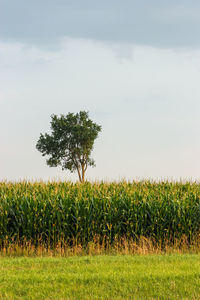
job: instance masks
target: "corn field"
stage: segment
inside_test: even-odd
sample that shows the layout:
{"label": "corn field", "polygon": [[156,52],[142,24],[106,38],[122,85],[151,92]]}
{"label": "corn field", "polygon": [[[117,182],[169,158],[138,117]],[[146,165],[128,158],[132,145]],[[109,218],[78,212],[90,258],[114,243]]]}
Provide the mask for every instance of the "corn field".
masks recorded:
{"label": "corn field", "polygon": [[34,183],[28,182],[13,183],[5,182],[0,182],[0,239],[1,245],[6,241],[21,241],[25,240],[37,245],[39,242],[51,246],[55,245],[60,241],[64,241],[70,245],[75,243],[86,246],[97,237],[100,243],[106,240],[110,245],[118,239],[124,238],[137,241],[142,237],[150,238],[155,241],[170,241],[172,242],[176,239],[181,239],[184,235],[189,242],[198,237],[200,233],[200,184],[187,182],[186,183],[166,182],[157,183],[148,181],[139,181],[141,182],[97,183],[91,183],[87,182],[83,184],[68,182],[48,182],[50,183],[38,182]]}

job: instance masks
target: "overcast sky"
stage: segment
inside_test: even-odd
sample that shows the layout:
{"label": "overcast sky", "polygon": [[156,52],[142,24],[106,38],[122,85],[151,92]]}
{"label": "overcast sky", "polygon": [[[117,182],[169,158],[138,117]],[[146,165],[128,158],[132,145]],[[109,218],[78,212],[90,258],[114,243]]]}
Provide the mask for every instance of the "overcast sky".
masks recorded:
{"label": "overcast sky", "polygon": [[35,180],[41,179],[46,180],[51,179],[76,180],[78,175],[72,175],[67,171],[63,172],[60,168],[49,168],[45,163],[45,158],[36,150],[35,145],[41,133],[50,132],[50,115],[87,110],[93,120],[102,125],[102,132],[95,144],[93,154],[96,164],[96,168],[87,169],[88,180],[153,179],[187,179],[200,180],[200,174],[200,4],[200,0],[137,0],[55,0],[0,0],[0,102],[1,108],[0,129],[0,179],[14,180],[25,179]]}

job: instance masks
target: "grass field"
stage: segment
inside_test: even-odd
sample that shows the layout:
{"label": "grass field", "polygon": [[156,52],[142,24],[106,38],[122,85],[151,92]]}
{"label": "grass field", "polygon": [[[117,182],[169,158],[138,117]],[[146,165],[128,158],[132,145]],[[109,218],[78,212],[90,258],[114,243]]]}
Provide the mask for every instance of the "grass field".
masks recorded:
{"label": "grass field", "polygon": [[104,299],[200,299],[200,255],[175,255],[117,256],[93,256],[58,258],[54,257],[30,257],[0,258],[0,299],[25,299],[29,300],[34,299]]}

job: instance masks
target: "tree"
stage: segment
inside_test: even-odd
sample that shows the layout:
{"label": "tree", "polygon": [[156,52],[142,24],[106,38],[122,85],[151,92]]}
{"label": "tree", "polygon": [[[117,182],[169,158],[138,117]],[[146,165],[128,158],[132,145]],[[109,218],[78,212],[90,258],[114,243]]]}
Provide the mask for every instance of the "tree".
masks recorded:
{"label": "tree", "polygon": [[96,124],[90,118],[89,120],[88,112],[84,111],[80,111],[78,114],[70,113],[66,115],[61,114],[59,118],[56,114],[51,116],[51,128],[52,132],[51,135],[47,134],[40,134],[40,137],[35,147],[42,153],[42,156],[48,155],[49,157],[46,161],[50,167],[55,167],[61,164],[62,170],[67,169],[73,173],[77,170],[80,182],[85,182],[85,173],[89,165],[90,166],[95,166],[95,162],[91,157],[91,152],[93,149],[94,141],[98,136],[98,134],[101,130],[101,126]]}

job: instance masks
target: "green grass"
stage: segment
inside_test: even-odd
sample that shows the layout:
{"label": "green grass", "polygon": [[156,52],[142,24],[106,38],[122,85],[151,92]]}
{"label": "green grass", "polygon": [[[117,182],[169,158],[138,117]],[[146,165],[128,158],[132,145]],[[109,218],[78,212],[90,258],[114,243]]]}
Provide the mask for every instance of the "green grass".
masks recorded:
{"label": "green grass", "polygon": [[146,256],[95,256],[73,257],[62,258],[50,257],[35,258],[25,257],[14,258],[0,257],[0,299],[60,299],[165,299],[200,299],[200,255],[167,255],[159,256],[155,255],[151,256]]}

